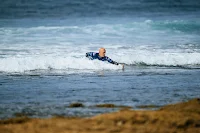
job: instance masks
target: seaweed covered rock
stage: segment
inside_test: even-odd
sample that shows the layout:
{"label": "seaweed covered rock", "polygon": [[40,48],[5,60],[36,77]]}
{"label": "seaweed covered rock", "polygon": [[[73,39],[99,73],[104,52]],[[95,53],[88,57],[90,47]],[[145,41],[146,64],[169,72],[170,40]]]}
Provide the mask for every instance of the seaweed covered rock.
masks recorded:
{"label": "seaweed covered rock", "polygon": [[187,112],[192,113],[196,113],[200,114],[200,98],[194,98],[196,99],[188,100],[190,101],[174,104],[168,105],[161,108],[160,110],[171,111]]}

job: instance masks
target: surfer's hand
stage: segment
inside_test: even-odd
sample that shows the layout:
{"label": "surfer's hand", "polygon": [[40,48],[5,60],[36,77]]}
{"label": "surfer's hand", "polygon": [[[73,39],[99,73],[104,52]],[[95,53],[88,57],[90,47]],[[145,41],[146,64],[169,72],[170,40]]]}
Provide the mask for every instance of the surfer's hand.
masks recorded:
{"label": "surfer's hand", "polygon": [[122,65],[122,70],[124,70],[124,64],[120,64]]}
{"label": "surfer's hand", "polygon": [[120,62],[121,67],[122,65],[122,70],[124,70],[124,64],[121,64]]}

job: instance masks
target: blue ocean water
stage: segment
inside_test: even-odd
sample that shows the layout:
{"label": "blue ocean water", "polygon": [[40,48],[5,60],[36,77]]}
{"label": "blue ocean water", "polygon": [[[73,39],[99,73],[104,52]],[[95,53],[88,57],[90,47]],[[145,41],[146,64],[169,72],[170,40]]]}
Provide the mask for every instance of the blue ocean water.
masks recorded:
{"label": "blue ocean water", "polygon": [[[117,108],[111,109],[99,108],[93,107],[97,104],[110,103],[118,105],[125,105],[130,106],[136,109],[138,105],[151,105],[162,106],[168,104],[187,100],[193,98],[200,97],[200,2],[193,0],[189,1],[183,0],[171,0],[165,1],[143,0],[136,1],[132,0],[117,0],[113,1],[99,0],[83,0],[67,1],[59,0],[55,1],[51,0],[32,0],[28,1],[24,0],[3,0],[0,5],[0,119],[9,118],[21,113],[30,117],[51,117],[55,115],[74,116],[91,116],[102,113],[118,110]],[[85,57],[85,52],[97,52],[100,47],[105,47],[107,52],[106,55],[117,62],[126,64],[123,71],[121,65],[117,66],[96,60],[92,61]],[[84,103],[85,107],[79,108],[69,108],[70,104],[76,102]]]}

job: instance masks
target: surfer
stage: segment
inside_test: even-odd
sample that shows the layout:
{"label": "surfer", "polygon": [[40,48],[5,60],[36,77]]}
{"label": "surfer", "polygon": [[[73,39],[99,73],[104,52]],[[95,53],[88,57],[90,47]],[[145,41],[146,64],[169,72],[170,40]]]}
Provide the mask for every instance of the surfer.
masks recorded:
{"label": "surfer", "polygon": [[[106,52],[105,48],[100,48],[99,51],[99,53],[92,52],[88,52],[86,53],[86,57],[87,57],[92,60],[95,59],[101,60],[102,61],[107,61],[112,64],[118,65],[120,64],[116,62],[109,58],[110,57],[105,56]],[[124,65],[122,64],[121,64],[123,69],[124,69]]]}

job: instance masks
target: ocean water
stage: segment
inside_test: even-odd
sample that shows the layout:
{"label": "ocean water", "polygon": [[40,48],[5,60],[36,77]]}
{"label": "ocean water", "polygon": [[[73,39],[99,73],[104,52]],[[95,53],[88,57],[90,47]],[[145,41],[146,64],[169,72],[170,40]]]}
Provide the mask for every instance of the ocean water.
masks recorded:
{"label": "ocean water", "polygon": [[[113,1],[99,0],[81,0],[69,1],[59,0],[55,1],[51,0],[3,0],[0,5],[0,119],[14,117],[18,114],[22,114],[31,117],[51,117],[56,115],[71,116],[91,116],[99,114],[118,110],[118,108],[98,108],[93,106],[98,104],[109,103],[117,105],[123,105],[130,106],[134,109],[138,109],[138,105],[155,105],[159,107],[164,105],[188,100],[193,98],[200,97],[200,2],[195,0],[188,1],[184,0],[170,0],[166,1],[142,0],[137,1],[131,0],[117,0]],[[88,60],[85,56],[85,52],[97,52],[100,47],[106,48],[106,55],[115,61],[125,64],[125,68],[123,71],[121,65],[118,66],[96,60]],[[77,102],[82,103],[86,107],[76,108],[69,108],[69,104]]]}

